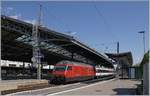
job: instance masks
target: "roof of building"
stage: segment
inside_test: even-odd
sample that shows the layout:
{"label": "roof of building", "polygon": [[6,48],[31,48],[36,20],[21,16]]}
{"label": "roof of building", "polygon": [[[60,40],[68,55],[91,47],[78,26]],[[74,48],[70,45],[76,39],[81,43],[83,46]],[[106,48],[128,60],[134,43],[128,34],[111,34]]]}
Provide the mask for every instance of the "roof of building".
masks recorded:
{"label": "roof of building", "polygon": [[124,52],[122,53],[118,53],[120,54],[114,53],[105,53],[108,57],[116,61],[117,61],[118,57],[119,58],[119,62],[125,64],[127,66],[132,66],[133,63],[132,54],[131,52]]}

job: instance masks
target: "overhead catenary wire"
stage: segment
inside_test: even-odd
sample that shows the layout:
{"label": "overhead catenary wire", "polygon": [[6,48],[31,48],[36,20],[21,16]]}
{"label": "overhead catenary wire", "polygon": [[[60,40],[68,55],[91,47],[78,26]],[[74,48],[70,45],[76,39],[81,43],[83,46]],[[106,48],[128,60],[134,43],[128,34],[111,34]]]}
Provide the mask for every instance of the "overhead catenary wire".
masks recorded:
{"label": "overhead catenary wire", "polygon": [[115,43],[116,42],[118,41],[118,37],[114,34],[112,33],[111,28],[110,24],[108,22],[101,12],[100,10],[95,3],[94,1],[93,4],[93,5],[99,17],[102,18],[103,21],[105,26],[106,26],[106,31],[107,31],[111,34],[112,34],[111,37],[112,35],[114,39],[116,39]]}
{"label": "overhead catenary wire", "polygon": [[[117,42],[114,43],[110,43],[106,44],[101,43],[103,44],[97,44],[95,45],[98,49],[100,52],[108,52],[106,53],[111,52],[117,53],[115,52],[117,51],[116,48],[113,47],[116,47]],[[102,49],[99,49],[100,48]]]}
{"label": "overhead catenary wire", "polygon": [[[114,39],[115,38],[116,40],[117,36],[116,38],[115,33],[114,35],[111,31],[111,26],[110,25],[104,17],[103,15],[98,8],[95,3],[94,1],[93,5],[94,3],[94,8],[95,8],[97,13],[100,18],[102,18],[103,21],[105,26],[106,26],[106,31],[110,33],[111,35],[112,33],[111,37],[112,35]],[[52,13],[50,9],[49,12],[50,16],[58,20],[56,21],[61,23],[58,23],[64,27],[66,27],[67,30],[68,28],[68,24],[67,26],[66,21],[65,23],[63,19],[62,21],[62,17],[61,19],[58,15],[53,14],[53,11]],[[113,41],[116,42],[117,42],[117,40]],[[65,33],[67,33],[66,31]],[[48,9],[47,8],[47,10],[48,10]]]}
{"label": "overhead catenary wire", "polygon": [[[111,33],[110,27],[111,29],[111,27],[108,23],[104,17],[101,13],[99,9],[97,7],[95,3],[92,4],[94,4],[94,8],[95,8],[99,16],[103,18],[104,24],[105,24],[107,29],[109,32],[110,33],[112,34],[112,37],[113,35],[116,40],[117,38],[117,43],[116,43],[118,47],[118,42],[119,44],[118,39],[118,38],[115,34]],[[120,87],[121,85],[116,84],[117,87]],[[117,75],[118,80],[119,79],[119,75]],[[116,51],[118,51],[117,48]],[[118,55],[118,52],[117,53]],[[118,74],[118,71],[117,72]],[[120,80],[119,81],[120,83]]]}
{"label": "overhead catenary wire", "polygon": [[[64,22],[60,17],[55,15],[55,13],[54,15],[52,11],[51,10],[53,9],[49,10],[47,9],[50,16],[56,19],[59,24],[60,28],[63,28],[67,30],[67,32],[72,31],[67,29],[69,29],[68,24],[64,23]],[[66,32],[65,31],[65,33],[66,33]]]}
{"label": "overhead catenary wire", "polygon": [[[111,35],[114,39],[113,43],[118,44],[116,43],[120,41],[119,40],[117,36],[116,34],[115,36],[114,32],[113,34],[111,30],[112,30],[110,25],[106,19],[103,15],[100,10],[95,3],[94,1],[93,4],[93,5],[99,17],[102,18],[103,21],[105,26],[107,32],[108,31],[110,35],[111,33]],[[116,47],[115,49],[115,53],[117,51]],[[107,47],[108,47],[108,46],[107,45]],[[109,48],[109,50],[110,50],[110,49]]]}

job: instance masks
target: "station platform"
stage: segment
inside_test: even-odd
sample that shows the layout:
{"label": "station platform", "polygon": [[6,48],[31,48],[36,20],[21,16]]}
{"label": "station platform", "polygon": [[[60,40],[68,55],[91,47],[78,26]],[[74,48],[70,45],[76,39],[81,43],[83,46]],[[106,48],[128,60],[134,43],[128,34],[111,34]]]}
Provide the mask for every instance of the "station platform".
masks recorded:
{"label": "station platform", "polygon": [[83,95],[136,95],[137,84],[140,84],[140,81],[134,80],[124,79],[126,80],[120,79],[115,80],[117,79],[110,81],[111,80],[95,83],[96,84],[91,84],[91,85],[75,89],[71,90],[69,90],[65,91],[52,94],[51,94],[47,96],[56,95],[62,95],[66,96],[67,95],[69,96],[73,94],[74,95],[80,95],[78,96]]}
{"label": "station platform", "polygon": [[43,80],[29,79],[26,80],[26,79],[22,80],[4,80],[0,81],[0,91],[2,95],[6,94],[11,93],[22,91],[28,90],[42,88],[50,86],[48,84],[48,80]]}
{"label": "station platform", "polygon": [[[98,95],[138,95],[136,91],[137,91],[137,84],[138,86],[141,82],[137,80],[127,79],[117,79],[116,78],[112,79],[103,81],[99,81],[93,82],[95,81],[89,82],[82,82],[67,84],[66,85],[52,86],[48,85],[48,81],[46,80],[11,80],[3,81],[0,84],[0,90],[2,91],[2,95],[7,94],[9,96],[22,95],[26,96],[27,95],[34,95],[51,96],[58,95],[62,96],[62,95],[66,96],[75,95],[81,96],[79,95],[89,95],[91,96],[96,95],[100,96]],[[35,88],[38,90],[33,90]],[[13,94],[8,94],[10,93],[12,93]],[[45,88],[46,87],[48,88]],[[21,91],[23,92],[20,92]]]}

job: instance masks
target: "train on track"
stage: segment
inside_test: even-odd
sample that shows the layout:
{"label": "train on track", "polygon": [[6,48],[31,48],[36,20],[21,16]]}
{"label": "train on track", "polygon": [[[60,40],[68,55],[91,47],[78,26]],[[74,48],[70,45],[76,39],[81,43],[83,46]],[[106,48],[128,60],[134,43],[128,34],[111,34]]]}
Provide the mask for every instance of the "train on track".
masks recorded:
{"label": "train on track", "polygon": [[93,79],[98,78],[109,76],[115,76],[115,72],[114,68],[108,68],[100,66],[94,66],[82,63],[76,62],[66,60],[62,60],[64,61],[61,61],[56,64],[55,65],[54,69],[53,69],[51,81],[53,83],[65,83],[75,81],[80,81]]}

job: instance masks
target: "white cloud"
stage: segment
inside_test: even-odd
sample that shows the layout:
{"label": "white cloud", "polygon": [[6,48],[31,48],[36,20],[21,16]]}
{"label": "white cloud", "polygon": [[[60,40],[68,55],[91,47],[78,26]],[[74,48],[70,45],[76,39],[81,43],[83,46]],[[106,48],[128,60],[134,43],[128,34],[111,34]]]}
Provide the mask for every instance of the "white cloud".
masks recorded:
{"label": "white cloud", "polygon": [[3,9],[4,13],[7,15],[13,12],[14,12],[14,8],[12,7],[7,7]]}
{"label": "white cloud", "polygon": [[36,22],[36,20],[32,19],[34,20],[22,20],[28,23],[35,24]]}
{"label": "white cloud", "polygon": [[21,14],[17,14],[17,15],[8,16],[15,19],[17,19],[21,18]]}
{"label": "white cloud", "polygon": [[18,19],[18,16],[16,15],[14,16],[8,16],[15,19]]}
{"label": "white cloud", "polygon": [[72,36],[77,34],[77,32],[72,32],[68,31],[70,32],[66,32],[67,34]]}
{"label": "white cloud", "polygon": [[13,7],[7,7],[7,11],[8,10],[12,11],[13,9]]}

